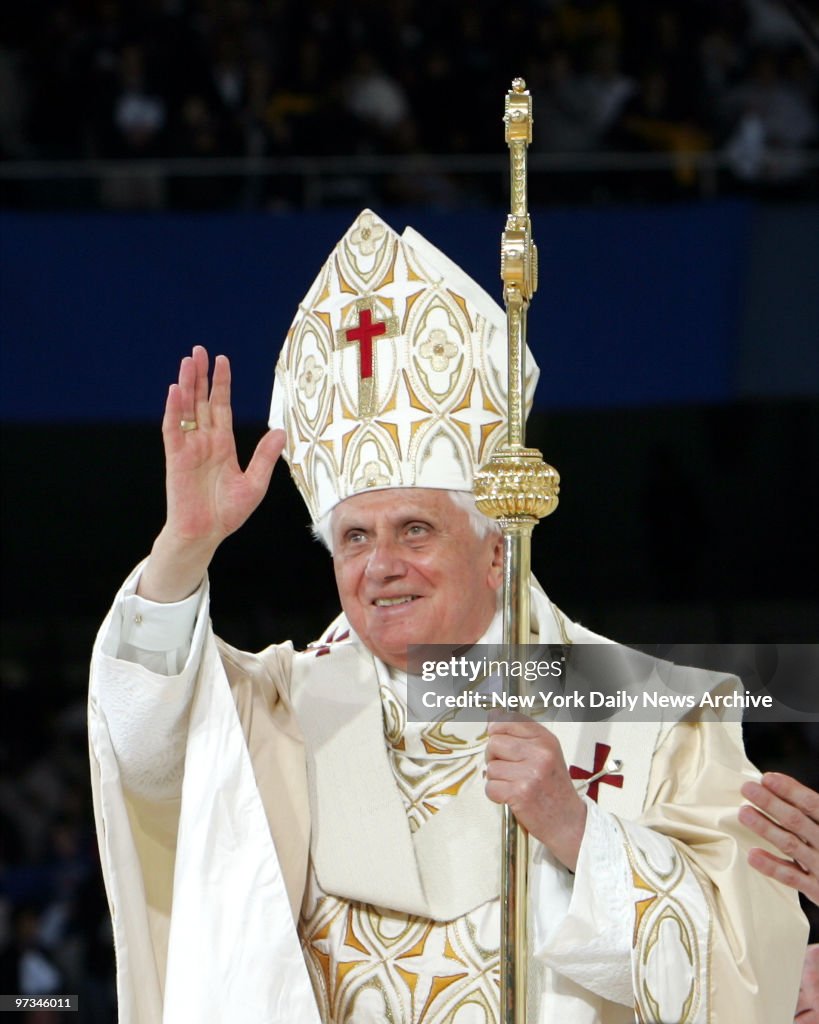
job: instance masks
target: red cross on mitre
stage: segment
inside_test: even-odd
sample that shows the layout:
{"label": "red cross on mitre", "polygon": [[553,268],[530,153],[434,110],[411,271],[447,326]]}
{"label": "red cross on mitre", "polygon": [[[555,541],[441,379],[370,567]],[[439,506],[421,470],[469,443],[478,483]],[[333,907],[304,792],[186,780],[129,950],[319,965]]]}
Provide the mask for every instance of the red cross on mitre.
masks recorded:
{"label": "red cross on mitre", "polygon": [[599,786],[604,783],[618,788],[623,788],[624,779],[622,774],[607,774],[606,767],[611,749],[609,745],[597,742],[595,748],[593,766],[591,771],[573,765],[569,767],[570,777],[575,780],[584,780],[589,779],[593,780],[588,784],[587,794],[591,800],[598,802]]}
{"label": "red cross on mitre", "polygon": [[397,319],[390,316],[382,317],[377,314],[372,300],[358,300],[353,311],[354,320],[351,324],[336,331],[336,341],[340,348],[354,344],[358,350],[359,403],[358,416],[368,416],[373,414],[375,401],[375,372],[376,356],[374,344],[375,339],[393,337],[398,334]]}

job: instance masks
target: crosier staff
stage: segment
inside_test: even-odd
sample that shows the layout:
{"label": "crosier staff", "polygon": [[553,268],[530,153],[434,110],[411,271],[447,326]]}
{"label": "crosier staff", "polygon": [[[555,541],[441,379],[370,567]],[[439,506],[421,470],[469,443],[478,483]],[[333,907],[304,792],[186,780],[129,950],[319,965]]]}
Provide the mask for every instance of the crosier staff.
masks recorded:
{"label": "crosier staff", "polygon": [[[539,520],[554,511],[558,502],[559,474],[544,462],[540,451],[525,447],[525,370],[526,318],[529,305],[537,286],[537,252],[532,240],[527,195],[527,152],[532,136],[532,102],[523,79],[515,79],[505,101],[505,136],[510,152],[511,184],[511,209],[502,238],[501,268],[507,317],[508,349],[508,440],[476,475],[474,487],[478,509],[499,522],[503,532],[504,564],[503,612],[504,642],[510,648],[530,642],[530,571],[532,530]],[[501,1024],[526,1024],[527,963],[528,836],[507,804],[502,809],[501,913],[500,976]],[[509,680],[510,691],[516,694],[521,681]]]}

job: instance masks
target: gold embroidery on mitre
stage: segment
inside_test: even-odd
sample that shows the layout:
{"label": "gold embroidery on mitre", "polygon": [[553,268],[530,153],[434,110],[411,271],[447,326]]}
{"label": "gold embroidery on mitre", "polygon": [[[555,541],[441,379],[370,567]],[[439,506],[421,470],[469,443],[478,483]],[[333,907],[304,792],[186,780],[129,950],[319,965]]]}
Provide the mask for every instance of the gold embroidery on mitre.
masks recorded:
{"label": "gold embroidery on mitre", "polygon": [[409,342],[409,369],[418,392],[430,406],[443,413],[448,412],[466,385],[475,358],[473,334],[461,309],[453,300],[449,291],[439,288],[430,290],[414,305],[407,323],[406,331]]}
{"label": "gold embroidery on mitre", "polygon": [[[338,292],[353,295],[357,294],[354,286],[346,280],[341,268],[339,257],[338,256],[332,261],[332,265],[335,270],[335,274],[338,285]],[[322,300],[325,301],[330,298],[331,293],[328,282],[327,290],[322,295]]]}
{"label": "gold embroidery on mitre", "polygon": [[[427,432],[419,442],[415,455],[417,486],[425,486],[424,481],[427,477],[427,472],[431,473],[441,467],[448,467],[448,472],[452,475],[467,475],[473,465],[468,448],[463,440],[455,430],[439,419],[434,429]],[[435,475],[430,475],[427,486],[435,486]]]}
{"label": "gold embroidery on mitre", "polygon": [[458,306],[461,310],[467,323],[469,330],[474,330],[474,326],[467,302],[464,297],[455,292],[450,289],[447,289],[447,293]]}
{"label": "gold embroidery on mitre", "polygon": [[389,435],[376,429],[374,425],[369,429],[359,434],[351,443],[347,461],[347,470],[350,477],[350,494],[355,494],[361,491],[374,488],[384,488],[395,484],[396,460],[391,458],[391,453],[384,442],[388,441],[392,445]]}
{"label": "gold embroidery on mitre", "polygon": [[[474,473],[505,435],[503,415],[506,367],[503,313],[478,287],[412,231],[403,239],[371,211],[363,211],[334,249],[299,308],[284,344],[277,369],[269,424],[287,429],[285,457],[314,521],[346,497],[370,488],[418,486],[470,490]],[[527,394],[532,394],[537,370],[528,357]]]}
{"label": "gold embroidery on mitre", "polygon": [[412,456],[412,442],[417,430],[430,420],[429,410],[415,394],[410,383],[406,370],[402,370],[394,390],[383,406],[374,422],[388,433],[395,446],[397,457],[400,461],[408,462]]}
{"label": "gold embroidery on mitre", "polygon": [[297,461],[304,462],[315,438],[323,433],[330,409],[331,369],[333,346],[333,337],[326,319],[310,309],[291,328],[286,345],[286,356],[277,367],[277,382],[281,382],[289,396],[286,427],[294,455],[298,452]]}
{"label": "gold embroidery on mitre", "polygon": [[370,211],[362,211],[351,230],[345,235],[340,244],[338,266],[342,268],[346,277],[361,290],[368,290],[385,276],[386,269],[394,260],[394,251],[397,246],[398,238],[388,227]]}
{"label": "gold embroidery on mitre", "polygon": [[340,474],[349,442],[358,427],[351,410],[346,407],[339,387],[334,385],[330,405],[330,412],[322,435],[317,443],[330,452],[334,460],[337,474]]}
{"label": "gold embroidery on mitre", "polygon": [[304,394],[307,399],[312,399],[314,396],[319,383],[323,380],[326,371],[324,366],[316,361],[315,356],[311,353],[307,357],[304,363],[304,368],[300,376],[297,381],[297,386]]}
{"label": "gold embroidery on mitre", "polygon": [[392,255],[391,261],[382,279],[376,287],[377,292],[384,289],[395,281],[395,273],[399,250],[397,246]]}
{"label": "gold embroidery on mitre", "polygon": [[407,332],[408,321],[414,306],[424,293],[422,289],[407,296],[406,301],[404,315],[401,325],[402,334]]}
{"label": "gold embroidery on mitre", "polygon": [[487,443],[494,433],[500,429],[501,435],[505,430],[505,421],[503,415],[492,403],[488,396],[481,387],[477,371],[473,371],[467,390],[461,402],[453,409],[450,417],[469,442],[477,464],[482,464]]}

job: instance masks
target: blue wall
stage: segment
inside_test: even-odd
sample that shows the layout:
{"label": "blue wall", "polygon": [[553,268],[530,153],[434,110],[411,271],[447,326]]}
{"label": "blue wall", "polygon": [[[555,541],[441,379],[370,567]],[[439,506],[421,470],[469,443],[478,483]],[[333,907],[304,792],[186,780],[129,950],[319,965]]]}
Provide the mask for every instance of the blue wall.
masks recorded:
{"label": "blue wall", "polygon": [[[2,419],[24,421],[157,420],[180,356],[198,342],[233,358],[237,418],[255,422],[265,418],[276,355],[298,302],[356,211],[304,214],[0,214],[0,337],[2,341]],[[810,259],[810,238],[819,246],[819,206],[789,211],[790,234],[802,248],[792,261],[783,249],[777,211],[761,210],[740,201],[662,208],[534,211],[533,222],[541,259],[541,285],[531,310],[529,340],[543,371],[536,403],[543,408],[585,408],[722,401],[757,393],[818,393],[814,342],[819,343],[819,290],[813,282],[819,251]],[[417,210],[383,212],[398,231],[409,221],[498,296],[498,250],[504,212],[430,213]],[[778,324],[771,357],[766,346],[768,323]],[[789,295],[787,315],[777,307],[777,286]],[[772,382],[770,358],[783,370]],[[777,275],[765,271],[774,265],[788,268]]]}

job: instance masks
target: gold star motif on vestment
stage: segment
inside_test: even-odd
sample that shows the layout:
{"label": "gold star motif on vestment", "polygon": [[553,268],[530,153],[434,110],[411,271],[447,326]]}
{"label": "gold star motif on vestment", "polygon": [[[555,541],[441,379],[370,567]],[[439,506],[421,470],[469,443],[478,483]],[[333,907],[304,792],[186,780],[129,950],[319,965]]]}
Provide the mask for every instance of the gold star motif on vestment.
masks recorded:
{"label": "gold star motif on vestment", "polygon": [[411,949],[396,958],[396,969],[406,983],[411,992],[413,1009],[413,1019],[421,1023],[434,1000],[449,986],[467,976],[466,965],[453,949],[447,934],[447,926],[430,923],[424,935]]}

